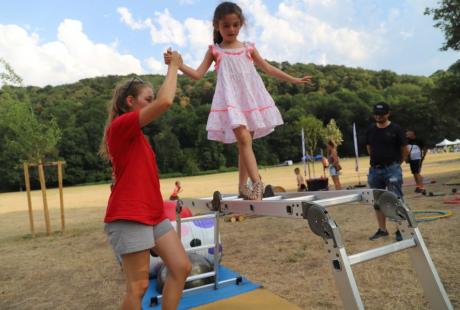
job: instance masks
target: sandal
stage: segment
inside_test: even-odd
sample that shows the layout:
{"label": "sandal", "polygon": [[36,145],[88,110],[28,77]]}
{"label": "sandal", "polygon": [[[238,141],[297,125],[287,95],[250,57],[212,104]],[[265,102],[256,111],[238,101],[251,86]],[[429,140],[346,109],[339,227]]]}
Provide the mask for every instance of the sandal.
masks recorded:
{"label": "sandal", "polygon": [[262,182],[260,181],[258,181],[253,184],[253,188],[252,189],[249,193],[248,198],[250,200],[262,200],[263,196],[264,186]]}
{"label": "sandal", "polygon": [[246,200],[247,200],[250,193],[250,190],[246,183],[242,185],[240,185],[239,188],[238,193],[239,191],[238,198],[242,198]]}

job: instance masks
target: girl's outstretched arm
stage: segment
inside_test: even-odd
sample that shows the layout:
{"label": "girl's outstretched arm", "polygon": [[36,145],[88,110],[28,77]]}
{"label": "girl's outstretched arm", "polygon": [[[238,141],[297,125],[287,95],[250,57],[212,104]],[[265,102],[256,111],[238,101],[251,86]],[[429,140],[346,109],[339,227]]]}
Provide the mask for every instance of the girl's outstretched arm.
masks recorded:
{"label": "girl's outstretched arm", "polygon": [[263,71],[267,74],[278,79],[286,81],[295,84],[311,84],[312,76],[305,76],[301,78],[297,78],[292,76],[273,66],[263,59],[256,49],[254,48],[251,55],[253,59],[255,64]]}
{"label": "girl's outstretched arm", "polygon": [[[212,49],[208,49],[207,53],[206,53],[202,62],[197,69],[194,69],[184,64],[182,64],[179,68],[184,74],[190,77],[195,80],[198,80],[202,78],[206,73],[211,65],[213,61],[213,56],[211,50]],[[169,64],[171,52],[168,50],[164,55],[164,59],[166,64]]]}
{"label": "girl's outstretched arm", "polygon": [[159,90],[157,94],[157,98],[151,103],[141,109],[139,115],[139,122],[141,128],[145,126],[157,118],[171,107],[176,93],[177,81],[177,73],[179,68],[182,64],[182,58],[180,54],[176,52],[171,52],[171,60],[168,66],[168,70],[164,81]]}

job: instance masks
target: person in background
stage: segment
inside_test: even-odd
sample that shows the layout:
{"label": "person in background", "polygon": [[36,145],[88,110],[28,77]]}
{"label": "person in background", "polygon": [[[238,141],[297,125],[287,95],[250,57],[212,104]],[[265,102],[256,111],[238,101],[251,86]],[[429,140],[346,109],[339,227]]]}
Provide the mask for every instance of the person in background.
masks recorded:
{"label": "person in background", "polygon": [[175,186],[173,191],[169,198],[169,200],[178,200],[179,198],[178,193],[182,192],[183,188],[182,189],[180,181],[177,180],[175,183]]}
{"label": "person in background", "polygon": [[300,169],[295,167],[294,172],[296,176],[297,186],[297,192],[306,191],[307,188],[304,177],[303,176],[300,172]]}
{"label": "person in background", "polygon": [[329,172],[334,184],[335,190],[340,190],[342,189],[339,176],[339,172],[341,169],[341,167],[339,163],[339,159],[335,143],[332,141],[328,141],[327,146],[327,157],[329,165]]}
{"label": "person in background", "polygon": [[[399,199],[403,200],[402,182],[403,184],[401,164],[407,158],[408,152],[407,142],[404,132],[400,126],[390,121],[390,107],[386,102],[381,102],[374,105],[373,110],[375,123],[369,126],[366,132],[366,147],[370,157],[370,167],[368,177],[369,187],[375,189],[386,189],[394,193]],[[379,208],[375,203],[374,207],[379,228],[374,235],[368,239],[373,240],[389,235],[386,226],[386,218],[383,212]],[[401,232],[397,229],[396,234],[396,241],[402,240]]]}
{"label": "person in background", "polygon": [[427,148],[423,140],[417,138],[415,130],[406,130],[406,137],[408,142],[409,152],[407,162],[409,163],[411,172],[413,175],[416,184],[415,193],[422,193],[425,191],[424,186],[423,178],[421,174],[421,169],[423,161],[427,153]]}

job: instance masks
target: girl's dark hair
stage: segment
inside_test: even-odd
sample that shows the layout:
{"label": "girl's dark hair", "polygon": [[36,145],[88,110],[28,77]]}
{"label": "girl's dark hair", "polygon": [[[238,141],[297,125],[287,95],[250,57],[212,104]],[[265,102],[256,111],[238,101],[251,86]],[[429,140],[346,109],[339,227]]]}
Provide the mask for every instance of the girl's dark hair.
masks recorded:
{"label": "girl's dark hair", "polygon": [[329,140],[327,144],[332,147],[336,147],[335,143],[331,140]]}
{"label": "girl's dark hair", "polygon": [[99,149],[99,154],[103,159],[110,160],[107,147],[107,131],[111,124],[114,119],[119,116],[130,111],[130,108],[127,103],[127,97],[130,96],[137,98],[144,87],[152,87],[150,83],[142,81],[142,80],[136,77],[132,79],[124,82],[116,87],[113,92],[112,98],[107,107],[108,116],[107,118],[102,140]]}
{"label": "girl's dark hair", "polygon": [[245,23],[245,18],[243,14],[242,10],[236,3],[230,2],[223,2],[217,6],[214,13],[213,22],[214,31],[213,32],[213,42],[218,44],[222,42],[223,41],[223,37],[222,36],[218,30],[218,22],[225,16],[229,14],[235,14],[240,18],[241,24],[242,25],[246,24]]}

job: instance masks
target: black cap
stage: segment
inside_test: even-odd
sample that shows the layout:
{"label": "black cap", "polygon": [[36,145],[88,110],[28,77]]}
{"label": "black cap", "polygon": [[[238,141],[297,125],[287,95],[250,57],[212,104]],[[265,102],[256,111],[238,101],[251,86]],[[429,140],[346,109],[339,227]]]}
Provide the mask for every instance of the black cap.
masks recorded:
{"label": "black cap", "polygon": [[375,104],[373,108],[374,114],[375,115],[384,115],[389,113],[390,109],[390,108],[388,104],[384,102],[380,102],[380,103]]}

